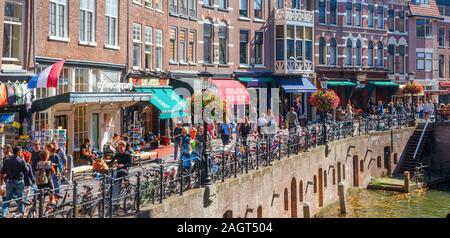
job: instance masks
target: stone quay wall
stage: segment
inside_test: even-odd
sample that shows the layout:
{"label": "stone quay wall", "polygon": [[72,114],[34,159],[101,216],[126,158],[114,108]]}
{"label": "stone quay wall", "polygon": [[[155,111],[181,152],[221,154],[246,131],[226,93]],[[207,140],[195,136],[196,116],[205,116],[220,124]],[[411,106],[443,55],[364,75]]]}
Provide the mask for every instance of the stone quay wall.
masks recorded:
{"label": "stone quay wall", "polygon": [[207,188],[195,189],[185,192],[182,196],[176,195],[164,200],[162,204],[153,204],[143,207],[140,212],[132,217],[149,218],[212,218],[231,217],[252,218],[265,217],[276,218],[303,217],[303,202],[309,202],[312,216],[324,207],[338,201],[338,185],[340,181],[344,182],[346,191],[353,188],[365,188],[372,179],[394,171],[412,133],[414,128],[381,132],[376,132],[369,135],[353,137],[329,143],[328,148],[328,155],[326,155],[326,146],[322,146],[273,162],[272,166],[262,167],[247,174],[216,183]]}

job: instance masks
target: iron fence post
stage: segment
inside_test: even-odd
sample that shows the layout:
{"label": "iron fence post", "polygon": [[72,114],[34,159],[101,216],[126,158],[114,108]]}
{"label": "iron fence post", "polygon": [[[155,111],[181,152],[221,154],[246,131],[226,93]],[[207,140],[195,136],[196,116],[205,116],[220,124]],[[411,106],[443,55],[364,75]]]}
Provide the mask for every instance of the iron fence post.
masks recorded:
{"label": "iron fence post", "polygon": [[140,212],[141,196],[141,173],[142,172],[138,171],[136,177],[137,175],[136,188],[136,203],[135,201],[136,208],[136,212]]}
{"label": "iron fence post", "polygon": [[103,175],[102,180],[102,199],[101,208],[102,206],[101,213],[101,218],[105,218],[105,209],[106,205],[105,207],[106,199],[106,177],[107,176]]}
{"label": "iron fence post", "polygon": [[225,176],[225,153],[223,149],[223,154],[221,163],[222,165],[222,182],[224,182]]}
{"label": "iron fence post", "polygon": [[291,132],[289,128],[288,131],[288,152],[287,150],[288,158],[290,157],[291,140]]}
{"label": "iron fence post", "polygon": [[260,169],[259,168],[259,150],[260,142],[259,138],[257,138],[256,145],[256,170]]}
{"label": "iron fence post", "polygon": [[44,190],[42,189],[40,190],[39,191],[39,195],[38,199],[39,204],[37,205],[39,205],[38,210],[38,217],[41,218],[43,217],[44,209],[44,199],[45,201]]}
{"label": "iron fence post", "polygon": [[179,172],[180,178],[179,176],[180,182],[180,195],[183,195],[183,167],[182,162],[180,159],[179,168]]}
{"label": "iron fence post", "polygon": [[280,134],[278,142],[278,159],[280,162],[281,158],[281,149],[283,142],[282,144],[282,139]]}
{"label": "iron fence post", "polygon": [[109,218],[112,218],[113,212],[113,193],[114,183],[114,179],[112,175],[110,178],[110,183],[109,200],[109,204],[108,208]]}
{"label": "iron fence post", "polygon": [[160,165],[160,188],[159,186],[160,192],[160,201],[158,202],[162,203],[163,199],[163,165]]}
{"label": "iron fence post", "polygon": [[245,159],[245,165],[246,175],[248,172],[248,159]]}
{"label": "iron fence post", "polygon": [[78,184],[75,180],[73,183],[73,218],[78,218],[78,202],[77,193]]}
{"label": "iron fence post", "polygon": [[237,178],[237,163],[238,163],[236,159],[234,162],[234,178]]}

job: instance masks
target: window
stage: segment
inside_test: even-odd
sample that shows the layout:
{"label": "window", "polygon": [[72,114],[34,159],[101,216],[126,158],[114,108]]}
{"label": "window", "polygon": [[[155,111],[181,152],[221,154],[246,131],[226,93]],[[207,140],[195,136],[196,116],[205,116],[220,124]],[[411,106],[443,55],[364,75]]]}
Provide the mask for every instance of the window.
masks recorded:
{"label": "window", "polygon": [[204,6],[208,6],[212,7],[213,3],[212,4],[213,0],[204,0],[203,3]]}
{"label": "window", "polygon": [[284,60],[285,51],[284,48],[284,25],[277,25],[275,30],[276,32],[276,59],[277,61],[282,60]]}
{"label": "window", "polygon": [[155,2],[155,9],[161,11],[162,11],[162,4],[163,0],[154,0]]}
{"label": "window", "polygon": [[277,0],[276,8],[279,9],[283,9],[284,7],[284,0]]}
{"label": "window", "polygon": [[249,64],[248,59],[249,61],[249,50],[248,46],[249,42],[249,31],[247,30],[240,30],[240,64],[243,65],[247,65]]}
{"label": "window", "polygon": [[36,131],[40,131],[45,129],[49,129],[49,117],[48,112],[36,112],[34,118],[34,130]]}
{"label": "window", "polygon": [[105,45],[112,46],[118,46],[118,0],[106,0],[105,3]]}
{"label": "window", "polygon": [[361,26],[361,3],[356,3],[355,6],[355,26]]}
{"label": "window", "polygon": [[445,45],[445,29],[444,27],[440,27],[439,29],[438,42],[439,46],[444,47]]}
{"label": "window", "polygon": [[50,26],[50,36],[52,36],[64,38],[68,37],[67,27],[68,23],[68,17],[67,0],[51,0],[50,3],[50,18],[49,22]]}
{"label": "window", "polygon": [[313,36],[312,32],[312,28],[310,27],[305,27],[305,47],[304,45],[305,51],[305,59],[308,61],[312,61],[313,56],[313,52],[312,37]]}
{"label": "window", "polygon": [[416,21],[416,25],[417,37],[432,37],[432,24],[431,20],[427,19],[417,19]]}
{"label": "window", "polygon": [[177,28],[175,27],[171,27],[169,31],[169,58],[170,62],[175,62],[178,60],[177,53]]}
{"label": "window", "polygon": [[328,23],[336,25],[337,23],[336,13],[337,11],[337,0],[330,0],[330,9],[329,20],[330,22]]}
{"label": "window", "polygon": [[219,0],[219,8],[222,9],[228,9],[228,0]]}
{"label": "window", "polygon": [[222,64],[227,64],[228,62],[228,29],[227,25],[223,22],[220,22],[219,29],[219,63]]}
{"label": "window", "polygon": [[379,29],[383,29],[384,27],[384,11],[383,6],[378,6],[377,15],[378,30]]}
{"label": "window", "polygon": [[80,148],[83,143],[85,138],[88,138],[88,131],[87,110],[87,106],[77,106],[79,107],[75,107],[74,116],[74,132],[73,130],[74,136],[74,145],[73,143],[74,148]]}
{"label": "window", "polygon": [[196,31],[192,30],[189,33],[189,57],[188,55],[190,64],[191,63],[195,63],[196,61],[196,46],[197,36]]}
{"label": "window", "polygon": [[384,66],[384,62],[383,64],[384,59],[383,56],[384,58],[383,49],[383,45],[380,41],[378,44],[377,55],[377,66],[381,67]]}
{"label": "window", "polygon": [[142,25],[134,23],[136,24],[133,24],[133,66],[136,67],[141,67],[141,44],[142,46],[141,37],[141,26]]}
{"label": "window", "polygon": [[404,45],[400,45],[399,48],[399,73],[401,74],[405,74],[405,51],[406,53],[405,47]]}
{"label": "window", "polygon": [[264,36],[263,32],[255,32],[255,64],[258,65],[263,65],[264,53],[263,55],[264,50],[263,48],[264,46]]}
{"label": "window", "polygon": [[333,39],[335,38],[331,39],[330,46],[329,55],[330,53],[330,60],[329,64],[335,66],[337,62],[337,43],[335,39]]}
{"label": "window", "polygon": [[[312,11],[313,9],[313,0],[305,0],[306,2],[306,10],[308,11]],[[298,4],[298,8],[296,9],[300,9],[300,4]]]}
{"label": "window", "polygon": [[155,44],[156,48],[155,57],[156,55],[155,67],[156,69],[160,70],[162,69],[163,59],[163,45],[162,41],[163,37],[163,31],[159,29],[156,29],[155,32]]}
{"label": "window", "polygon": [[346,6],[346,24],[348,25],[352,25],[352,3],[351,1],[347,1]]}
{"label": "window", "polygon": [[3,64],[14,64],[20,67],[21,63],[21,58],[23,41],[22,34],[23,29],[22,28],[23,3],[19,0],[6,0],[4,8],[4,21],[3,44],[3,50],[2,57]]}
{"label": "window", "polygon": [[292,9],[300,9],[301,5],[300,1],[302,0],[292,0],[292,1],[291,5]]}
{"label": "window", "polygon": [[153,29],[150,27],[146,27],[145,30],[145,68],[148,69],[152,69],[153,65]]}
{"label": "window", "polygon": [[373,67],[374,65],[374,46],[372,42],[370,41],[368,44],[368,65],[369,67]]}
{"label": "window", "polygon": [[359,40],[357,40],[356,45],[356,65],[358,66],[362,66],[362,61],[361,57],[362,53],[362,48],[361,41]]}
{"label": "window", "polygon": [[152,0],[145,0],[145,7],[148,8],[153,8],[153,5]]}
{"label": "window", "polygon": [[388,10],[388,29],[390,32],[394,32],[395,30],[395,25],[394,27],[395,19],[395,11],[393,9],[389,9],[391,10]]}
{"label": "window", "polygon": [[76,68],[75,71],[75,92],[88,92],[89,90],[89,83],[88,85],[89,77],[89,71],[88,69]]}
{"label": "window", "polygon": [[419,5],[420,4],[429,5],[429,0],[413,0],[414,3]]}
{"label": "window", "polygon": [[298,26],[297,30],[301,36],[302,37],[297,36],[297,40],[296,42],[296,37],[295,26],[291,25],[287,25],[286,29],[287,53],[287,58],[290,59],[292,58],[303,59],[303,28],[299,27]]}
{"label": "window", "polygon": [[346,45],[346,65],[352,66],[350,65],[352,65],[352,41],[349,39],[348,38]]}
{"label": "window", "polygon": [[196,13],[197,5],[197,0],[190,0],[189,8],[190,10],[189,9],[190,13],[190,17],[192,18],[196,18],[197,16],[197,11]]}
{"label": "window", "polygon": [[368,5],[368,27],[372,27],[373,29],[374,25],[374,6],[372,5]]}
{"label": "window", "polygon": [[433,58],[432,53],[418,52],[416,54],[416,70],[420,70],[430,72],[432,71],[432,60]]}
{"label": "window", "polygon": [[263,7],[262,2],[264,0],[254,0],[254,18],[261,19],[263,18],[263,10],[262,12]]}
{"label": "window", "polygon": [[392,44],[388,46],[388,66],[391,73],[395,73],[395,45]]}
{"label": "window", "polygon": [[240,8],[239,12],[241,18],[242,17],[248,18],[248,0],[240,0]]}
{"label": "window", "polygon": [[69,92],[69,69],[67,68],[63,68],[61,72],[60,76],[58,80],[58,86],[57,90],[56,95],[64,94]]}
{"label": "window", "polygon": [[439,55],[439,78],[445,78],[445,59],[443,55]]}
{"label": "window", "polygon": [[325,39],[322,37],[321,39],[320,37],[319,44],[319,64],[325,64],[326,45]]}
{"label": "window", "polygon": [[79,37],[81,42],[94,42],[95,40],[95,0],[80,0],[80,32]]}
{"label": "window", "polygon": [[448,30],[448,40],[449,44],[448,47],[450,47],[450,27]]}
{"label": "window", "polygon": [[213,33],[213,25],[208,21],[204,23],[204,40],[203,38],[204,44],[204,51],[203,49],[204,55],[204,62],[207,63],[212,63],[212,53],[213,37],[212,39]]}
{"label": "window", "polygon": [[179,36],[179,52],[180,62],[185,63],[189,62],[188,61],[187,57],[188,53],[187,54],[188,47],[187,38],[188,36],[187,29],[180,29]]}
{"label": "window", "polygon": [[319,0],[319,23],[326,23],[326,1],[324,0]]}
{"label": "window", "polygon": [[169,12],[173,14],[178,14],[178,0],[169,0]]}
{"label": "window", "polygon": [[400,32],[405,32],[405,12],[403,11],[401,12],[399,12],[399,17],[397,21],[398,25],[397,23],[397,30]]}
{"label": "window", "polygon": [[180,15],[183,16],[187,16],[187,0],[180,0]]}

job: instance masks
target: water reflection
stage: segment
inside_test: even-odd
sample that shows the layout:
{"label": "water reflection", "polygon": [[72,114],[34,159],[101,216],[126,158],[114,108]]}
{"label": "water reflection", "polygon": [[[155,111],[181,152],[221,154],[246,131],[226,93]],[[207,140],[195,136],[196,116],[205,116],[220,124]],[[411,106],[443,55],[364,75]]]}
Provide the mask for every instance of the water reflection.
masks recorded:
{"label": "water reflection", "polygon": [[336,204],[320,212],[317,216],[322,217],[371,218],[445,218],[450,212],[450,186],[446,185],[437,187],[412,191],[411,193],[404,193],[376,190],[356,190],[347,197],[347,215],[339,215],[339,204]]}

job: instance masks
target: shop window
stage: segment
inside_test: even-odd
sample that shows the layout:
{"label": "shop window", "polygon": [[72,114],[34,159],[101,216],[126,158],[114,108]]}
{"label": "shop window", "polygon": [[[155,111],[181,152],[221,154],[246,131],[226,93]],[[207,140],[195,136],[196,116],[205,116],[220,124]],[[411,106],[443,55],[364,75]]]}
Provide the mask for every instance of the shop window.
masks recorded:
{"label": "shop window", "polygon": [[78,148],[82,145],[85,138],[88,138],[88,133],[87,110],[87,106],[79,106],[75,108],[74,113],[74,131],[73,129],[74,137],[74,141],[73,139],[74,145],[74,149]]}

